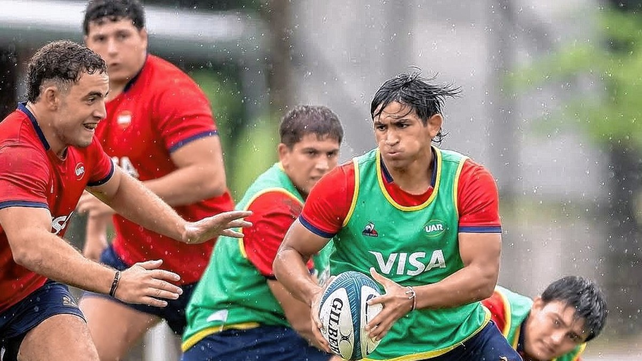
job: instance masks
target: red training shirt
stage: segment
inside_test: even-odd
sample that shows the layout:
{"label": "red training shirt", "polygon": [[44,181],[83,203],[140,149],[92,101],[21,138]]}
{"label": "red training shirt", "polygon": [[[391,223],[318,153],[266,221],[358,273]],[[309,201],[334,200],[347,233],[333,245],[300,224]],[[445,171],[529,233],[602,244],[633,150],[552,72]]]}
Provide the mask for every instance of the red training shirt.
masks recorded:
{"label": "red training shirt", "polygon": [[[114,166],[95,139],[89,147],[85,148],[68,147],[64,159],[60,159],[51,149],[35,119],[24,104],[19,104],[18,108],[0,123],[0,209],[12,207],[47,208],[52,216],[51,232],[61,237],[65,234],[65,229],[82,193],[86,186],[97,186],[109,180],[113,174]],[[26,297],[45,283],[46,277],[35,273],[15,263],[5,232],[0,225],[0,312],[4,311]]]}
{"label": "red training shirt", "polygon": [[[217,129],[208,100],[195,82],[179,69],[167,61],[149,54],[143,68],[128,84],[123,92],[107,103],[107,118],[99,123],[96,134],[106,152],[127,172],[142,181],[160,178],[178,169],[170,159],[170,154],[189,142],[208,136],[217,136]],[[198,245],[187,245],[145,229],[115,214],[114,221],[116,236],[112,244],[116,253],[127,265],[152,259],[164,259],[164,267],[179,274],[184,285],[198,281],[207,265],[214,242],[208,242]],[[185,206],[174,207],[178,214],[188,221],[194,221],[233,209],[234,204],[228,191],[222,195]]]}

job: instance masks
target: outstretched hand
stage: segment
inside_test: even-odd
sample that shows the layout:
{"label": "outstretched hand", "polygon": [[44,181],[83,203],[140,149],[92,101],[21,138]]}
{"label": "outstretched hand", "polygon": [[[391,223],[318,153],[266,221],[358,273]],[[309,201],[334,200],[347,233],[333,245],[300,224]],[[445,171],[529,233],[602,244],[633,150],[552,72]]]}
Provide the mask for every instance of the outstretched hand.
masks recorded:
{"label": "outstretched hand", "polygon": [[128,303],[143,304],[158,307],[163,307],[167,306],[167,302],[161,299],[165,299],[176,300],[182,293],[182,289],[169,282],[176,282],[180,280],[180,276],[172,272],[164,270],[158,269],[162,264],[163,260],[156,260],[137,263],[122,272],[114,295],[118,299]]}
{"label": "outstretched hand", "polygon": [[374,280],[381,284],[384,287],[385,293],[368,301],[369,305],[376,304],[383,304],[383,310],[374,318],[370,321],[366,327],[370,337],[380,341],[387,333],[396,321],[411,311],[413,305],[413,301],[406,292],[406,288],[379,274],[374,268],[370,268],[370,273]]}
{"label": "outstretched hand", "polygon": [[242,238],[244,234],[234,229],[242,227],[250,227],[252,224],[242,218],[250,216],[253,213],[249,211],[232,211],[220,213],[214,216],[208,217],[196,222],[190,222],[186,224],[182,237],[182,242],[189,244],[198,244],[222,235],[238,238]]}

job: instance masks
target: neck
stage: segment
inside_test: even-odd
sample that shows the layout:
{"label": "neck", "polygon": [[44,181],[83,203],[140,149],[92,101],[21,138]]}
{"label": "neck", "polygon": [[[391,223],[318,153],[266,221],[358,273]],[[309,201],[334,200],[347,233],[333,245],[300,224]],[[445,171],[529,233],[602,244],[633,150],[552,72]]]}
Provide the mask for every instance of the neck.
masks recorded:
{"label": "neck", "polygon": [[43,134],[50,148],[57,156],[61,158],[64,156],[66,149],[66,145],[57,137],[53,125],[53,118],[45,116],[48,114],[47,109],[42,109],[41,105],[27,102],[26,106],[35,119]]}
{"label": "neck", "polygon": [[110,81],[110,85],[109,92],[106,98],[106,101],[109,101],[115,98],[122,93],[127,84],[129,80],[125,80],[124,82]]}
{"label": "neck", "polygon": [[428,153],[420,155],[410,163],[400,167],[395,167],[394,164],[387,164],[385,160],[383,161],[390,175],[399,188],[408,193],[417,195],[425,193],[431,186],[431,180],[432,176],[433,154],[431,148],[428,148]]}

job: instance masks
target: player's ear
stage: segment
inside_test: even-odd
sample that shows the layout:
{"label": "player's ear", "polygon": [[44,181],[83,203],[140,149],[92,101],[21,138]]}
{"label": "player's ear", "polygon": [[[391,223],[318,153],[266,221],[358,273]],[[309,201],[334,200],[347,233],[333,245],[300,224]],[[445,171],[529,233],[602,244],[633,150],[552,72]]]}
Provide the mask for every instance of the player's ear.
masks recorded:
{"label": "player's ear", "polygon": [[542,310],[544,308],[545,304],[545,303],[542,298],[538,296],[533,300],[533,304],[531,308],[531,315],[535,314]]}
{"label": "player's ear", "polygon": [[277,147],[278,157],[279,155],[279,160],[284,166],[287,165],[282,163],[287,163],[287,154],[288,156],[290,150],[287,145],[283,143],[279,143]]}
{"label": "player's ear", "polygon": [[144,48],[147,48],[148,44],[148,33],[146,29],[147,28],[142,28],[139,32],[140,35],[144,44]]}
{"label": "player's ear", "polygon": [[443,118],[441,114],[437,113],[432,116],[427,120],[426,125],[429,129],[431,139],[435,138],[440,131],[442,126],[443,120]]}
{"label": "player's ear", "polygon": [[61,93],[59,87],[53,84],[48,85],[43,87],[41,94],[41,98],[44,104],[48,109],[52,110],[56,110],[59,106]]}

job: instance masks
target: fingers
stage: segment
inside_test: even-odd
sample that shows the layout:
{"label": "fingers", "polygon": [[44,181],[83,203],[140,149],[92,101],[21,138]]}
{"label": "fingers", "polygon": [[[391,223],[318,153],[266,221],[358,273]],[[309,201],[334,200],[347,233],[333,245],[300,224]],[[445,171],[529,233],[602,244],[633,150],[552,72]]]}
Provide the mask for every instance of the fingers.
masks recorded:
{"label": "fingers", "polygon": [[248,227],[252,226],[252,223],[248,221],[240,219],[239,219],[228,222],[227,227],[230,228],[239,228]]}
{"label": "fingers", "polygon": [[385,286],[386,284],[389,280],[383,276],[378,273],[374,267],[371,267],[370,269],[370,273],[373,279],[379,283]]}
{"label": "fingers", "polygon": [[318,307],[316,307],[318,302],[313,302],[312,305],[311,310],[312,326],[311,324],[312,331],[318,347],[327,353],[331,353],[330,349],[329,344],[323,335],[321,331],[323,326],[319,318],[318,311],[319,313]]}
{"label": "fingers", "polygon": [[155,260],[153,261],[141,262],[122,272],[118,289],[116,295],[120,299],[129,303],[134,303],[145,304],[157,307],[165,307],[168,303],[162,300],[174,300],[179,298],[183,292],[181,288],[171,283],[180,280],[180,276],[172,272],[155,268],[162,264],[162,260]]}
{"label": "fingers", "polygon": [[232,222],[232,221],[252,215],[252,211],[231,211],[227,212],[224,212],[219,214],[215,216],[219,221],[226,223]]}
{"label": "fingers", "polygon": [[161,266],[164,260],[160,259],[158,260],[152,260],[143,262],[139,262],[134,265],[135,266],[139,266],[147,270],[155,269]]}
{"label": "fingers", "polygon": [[163,300],[157,299],[150,297],[142,297],[139,303],[151,306],[162,308],[166,307],[168,304],[168,302]]}
{"label": "fingers", "polygon": [[227,236],[235,238],[243,238],[244,236],[244,234],[240,232],[236,231],[232,229],[227,229],[222,231],[221,230],[221,235]]}
{"label": "fingers", "polygon": [[332,353],[331,349],[330,349],[328,341],[324,338],[320,330],[320,327],[317,327],[313,326],[312,328],[312,332],[319,347],[324,351],[328,353]]}

